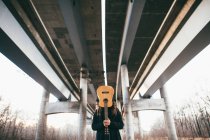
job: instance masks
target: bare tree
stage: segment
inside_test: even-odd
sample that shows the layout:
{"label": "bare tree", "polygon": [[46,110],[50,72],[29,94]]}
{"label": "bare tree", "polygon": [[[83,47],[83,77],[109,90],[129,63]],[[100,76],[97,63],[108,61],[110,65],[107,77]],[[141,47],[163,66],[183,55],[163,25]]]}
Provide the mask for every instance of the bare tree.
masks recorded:
{"label": "bare tree", "polygon": [[[197,102],[190,100],[183,106],[179,108],[174,112],[174,116],[175,124],[177,132],[178,137],[210,137],[210,109],[208,105],[210,104],[209,96],[205,97],[207,98],[201,98],[201,100],[197,100]],[[148,135],[148,136],[153,137],[163,137],[167,135],[165,129],[164,130],[164,125],[160,123],[162,121],[158,121],[153,127]]]}

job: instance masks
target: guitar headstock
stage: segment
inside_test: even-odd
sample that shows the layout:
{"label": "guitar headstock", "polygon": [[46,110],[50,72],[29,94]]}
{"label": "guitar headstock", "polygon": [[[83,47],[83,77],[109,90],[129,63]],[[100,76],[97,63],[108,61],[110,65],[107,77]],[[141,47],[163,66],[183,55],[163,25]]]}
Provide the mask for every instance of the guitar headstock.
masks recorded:
{"label": "guitar headstock", "polygon": [[104,107],[104,101],[108,102],[107,103],[107,107],[111,107],[112,105],[112,100],[114,93],[114,89],[110,86],[100,86],[99,88],[98,86],[97,93],[99,100],[99,105],[100,107]]}

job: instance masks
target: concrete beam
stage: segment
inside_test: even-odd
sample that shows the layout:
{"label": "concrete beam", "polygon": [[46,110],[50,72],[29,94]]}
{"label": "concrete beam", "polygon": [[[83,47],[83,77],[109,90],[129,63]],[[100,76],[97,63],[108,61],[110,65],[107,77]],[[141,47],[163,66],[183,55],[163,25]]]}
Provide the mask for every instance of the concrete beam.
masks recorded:
{"label": "concrete beam", "polygon": [[[58,0],[58,3],[60,7],[61,11],[63,15],[64,21],[65,23],[71,39],[77,58],[81,67],[85,67],[89,70],[93,69],[92,68],[88,51],[88,47],[86,44],[86,43],[83,31],[84,31],[83,28],[82,22],[79,10],[79,3],[78,1],[68,0]],[[91,83],[89,86],[89,88],[93,97],[96,97],[96,95],[94,87]]]}
{"label": "concrete beam", "polygon": [[82,22],[79,10],[79,5],[78,1],[68,0],[58,0],[58,3],[60,7],[61,11],[63,15],[64,21],[65,23],[71,39],[74,49],[80,65],[81,67],[84,66],[88,68],[90,71],[90,65],[87,47],[84,37]]}
{"label": "concrete beam", "polygon": [[[210,8],[210,1],[202,1],[200,4],[177,35],[174,39],[169,45],[165,52],[156,64],[153,69],[147,77],[144,82],[140,88],[138,92],[144,94],[144,97],[149,97],[151,96],[160,88],[175,74],[186,64],[194,57],[206,47],[210,44],[210,13],[208,12]],[[203,15],[205,16],[200,16]]]}
{"label": "concrete beam", "polygon": [[[7,40],[2,41],[6,44],[1,45],[1,52],[18,66],[35,80],[45,87],[48,86],[49,92],[50,92],[56,96],[59,100],[65,100],[69,97],[70,93],[68,89],[49,64],[40,52],[36,47],[24,30],[13,16],[11,13],[2,1],[0,1],[0,21],[1,35]],[[9,47],[8,44],[12,44]],[[19,61],[22,60],[24,61]]]}
{"label": "concrete beam", "polygon": [[[50,115],[50,114],[65,113],[79,113],[79,102],[73,101],[69,102],[71,101],[63,101],[61,102],[47,103],[45,111],[45,114]],[[88,107],[87,110],[90,115],[93,115],[93,113],[91,113],[95,111],[90,107]]]}
{"label": "concrete beam", "polygon": [[[30,37],[35,43],[37,48],[44,54],[47,61],[48,61],[58,74],[69,89],[73,94],[78,101],[80,98],[78,94],[78,88],[75,82],[67,68],[61,57],[46,28],[32,1],[28,1],[28,5],[30,5],[31,9],[30,7],[29,11],[24,11],[22,7],[18,1],[13,0],[11,1],[7,1],[8,3],[12,2],[11,3],[10,9],[14,8],[19,16],[17,16],[16,19],[19,20],[19,18],[18,17],[25,23],[21,23],[22,28],[23,27]],[[31,21],[27,15],[27,12],[30,12],[31,15],[35,17],[37,17],[32,20],[34,21]],[[51,55],[52,50],[54,53],[53,55],[56,55],[56,58]],[[34,26],[32,22],[37,22],[36,23],[36,27]],[[45,38],[40,36],[40,31],[41,33],[41,34],[45,36]],[[49,50],[49,46],[47,45],[50,45],[50,52]],[[59,63],[56,62],[58,62],[59,60]]]}
{"label": "concrete beam", "polygon": [[17,66],[21,69],[32,78],[37,82],[44,87],[48,88],[48,91],[51,93],[60,100],[67,100],[67,97],[64,96],[47,78],[31,61],[16,45],[2,29],[0,27],[0,52],[4,55]]}
{"label": "concrete beam", "polygon": [[119,59],[117,72],[116,89],[116,97],[117,95],[117,94],[121,93],[120,84],[120,73],[121,65],[123,64],[127,64],[130,54],[133,44],[138,27],[139,23],[141,17],[145,2],[145,0],[137,0],[133,1],[129,1],[126,18],[125,23],[122,40],[121,45],[121,47]]}
{"label": "concrete beam", "polygon": [[57,102],[51,103],[47,103],[45,111],[46,116],[47,115],[61,113],[79,113],[79,109],[80,103],[78,102],[73,102],[65,101],[63,102]]}
{"label": "concrete beam", "polygon": [[131,103],[132,110],[133,112],[135,111],[150,110],[156,110],[165,111],[166,109],[164,99],[140,99],[138,100],[132,100]]}
{"label": "concrete beam", "polygon": [[[174,1],[171,6],[163,21],[150,46],[148,51],[143,60],[136,74],[130,87],[129,91],[131,95],[131,100],[134,97],[137,92],[139,88],[143,82],[149,71],[152,66],[154,65],[155,61],[150,61],[151,57],[150,55],[154,53],[153,51],[152,53],[153,47],[154,49],[155,44],[158,44],[155,42],[159,42],[159,35],[160,37],[163,29],[164,31],[164,26],[167,26],[167,21],[169,21],[171,13],[172,14],[174,13],[172,12],[177,10],[174,10],[176,7],[177,4],[178,6],[178,1]],[[160,54],[161,51],[159,51],[156,54],[154,58],[156,58],[160,55],[156,55],[159,54]],[[162,49],[167,46],[161,46],[161,50]],[[147,63],[149,60],[149,66]],[[160,50],[159,48],[158,50]]]}
{"label": "concrete beam", "polygon": [[[158,40],[160,40],[159,35],[160,37],[163,29],[164,32],[164,27],[168,25],[167,21],[171,19],[171,15],[173,15],[174,11],[176,11],[177,6],[180,5],[180,1],[174,1],[169,10],[155,37],[152,42],[148,51],[142,63],[139,68],[137,73],[130,88],[131,98],[133,98],[138,91],[140,87],[143,83],[155,65],[170,43],[174,38],[179,31],[184,22],[188,20],[189,15],[195,10],[199,2],[195,2],[195,0],[188,0],[184,5],[176,18],[169,29],[166,33],[161,41]],[[155,48],[156,52],[152,52],[153,48]],[[158,46],[157,50],[156,47],[156,46]],[[153,55],[153,56],[150,55],[154,54]]]}

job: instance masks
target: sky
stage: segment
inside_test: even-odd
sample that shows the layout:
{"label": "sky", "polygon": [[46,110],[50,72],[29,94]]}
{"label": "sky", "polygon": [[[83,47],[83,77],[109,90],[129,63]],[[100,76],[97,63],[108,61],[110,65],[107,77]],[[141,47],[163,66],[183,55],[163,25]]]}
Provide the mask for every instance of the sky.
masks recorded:
{"label": "sky", "polygon": [[[10,104],[13,110],[18,110],[22,115],[24,119],[30,122],[36,122],[38,118],[43,88],[26,74],[22,70],[18,68],[5,57],[0,53],[0,95],[3,99],[6,104]],[[174,76],[167,82],[166,87],[168,94],[173,110],[178,106],[182,105],[190,98],[196,99],[206,92],[200,92],[203,90],[210,92],[210,72],[210,45],[207,47],[191,61],[186,65]],[[69,114],[48,115],[48,125],[60,128],[67,124],[65,123],[69,121],[69,124],[74,124],[79,121],[77,119],[78,115],[74,114]],[[149,132],[150,126],[156,122],[159,116],[160,118],[163,113],[160,111],[142,111],[141,114],[142,114],[141,119],[142,129]],[[50,96],[50,102],[58,101],[54,96]],[[157,98],[160,96],[155,93],[153,98]]]}

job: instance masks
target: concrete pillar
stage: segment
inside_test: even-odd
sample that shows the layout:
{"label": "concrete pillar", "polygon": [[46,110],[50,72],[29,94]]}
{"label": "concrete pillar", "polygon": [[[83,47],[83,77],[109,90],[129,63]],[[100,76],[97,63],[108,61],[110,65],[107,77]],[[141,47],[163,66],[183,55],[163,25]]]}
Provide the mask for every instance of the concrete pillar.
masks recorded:
{"label": "concrete pillar", "polygon": [[121,68],[121,80],[122,86],[123,102],[124,109],[125,121],[125,126],[126,136],[126,140],[134,140],[134,132],[133,127],[134,129],[133,123],[133,119],[131,105],[129,91],[128,92],[129,84],[129,80],[127,67],[126,65],[122,65]]}
{"label": "concrete pillar", "polygon": [[165,103],[166,107],[166,111],[164,111],[165,125],[166,123],[168,134],[168,139],[171,140],[178,140],[177,136],[176,131],[175,125],[173,117],[171,110],[171,107],[169,102],[167,93],[165,88],[164,86],[161,88],[160,89],[161,98],[164,98]]}
{"label": "concrete pillar", "polygon": [[87,69],[83,68],[81,68],[80,75],[80,86],[81,98],[80,102],[79,117],[79,127],[78,136],[78,140],[86,140],[86,118],[87,114],[86,112],[87,104],[87,100],[88,84],[88,73]]}
{"label": "concrete pillar", "polygon": [[[143,134],[141,126],[141,116],[140,118],[141,114],[140,111],[137,111],[138,119],[138,124],[139,134],[140,140],[143,139]],[[140,92],[139,95],[139,99],[141,99],[142,98]]]}
{"label": "concrete pillar", "polygon": [[118,108],[120,112],[122,111],[121,104],[119,100],[116,101],[117,105],[117,109]]}
{"label": "concrete pillar", "polygon": [[39,118],[37,127],[36,132],[35,140],[45,140],[46,133],[47,123],[47,115],[45,115],[45,112],[46,104],[49,100],[49,93],[46,89],[43,94],[41,103],[40,110]]}
{"label": "concrete pillar", "polygon": [[[121,103],[118,99],[116,102],[117,103],[117,107],[122,114],[122,110]],[[123,130],[121,130],[119,131],[121,136],[123,135]]]}
{"label": "concrete pillar", "polygon": [[141,126],[141,122],[140,115],[141,115],[140,111],[137,112],[138,118],[138,124],[139,134],[140,140],[144,139],[143,138],[143,135]]}

